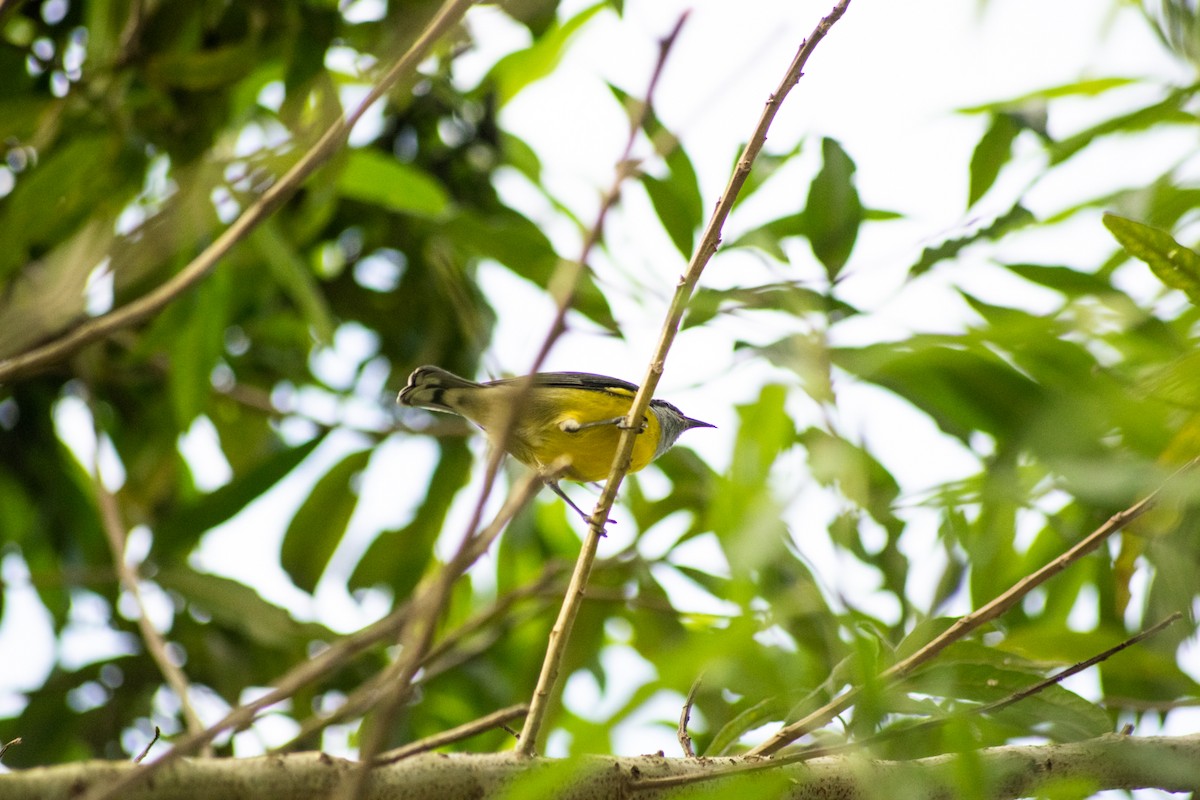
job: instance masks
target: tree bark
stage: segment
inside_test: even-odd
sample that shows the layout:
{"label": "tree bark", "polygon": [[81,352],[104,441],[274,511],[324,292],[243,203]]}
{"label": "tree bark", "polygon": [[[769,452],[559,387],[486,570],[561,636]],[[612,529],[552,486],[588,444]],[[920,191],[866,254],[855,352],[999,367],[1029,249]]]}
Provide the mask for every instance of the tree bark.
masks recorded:
{"label": "tree bark", "polygon": [[[557,799],[612,798],[652,800],[681,797],[732,796],[859,800],[958,797],[964,793],[997,800],[1031,795],[1048,786],[1068,784],[1088,793],[1106,789],[1156,788],[1171,792],[1200,791],[1200,734],[1177,737],[1137,737],[1114,735],[1078,743],[1003,747],[909,761],[881,761],[858,756],[820,758],[804,763],[774,765],[769,759],[687,759],[656,756],[622,757],[597,756],[568,760],[520,758],[512,754],[427,754],[372,770],[364,785],[363,800],[451,800],[488,798],[512,791],[511,797],[552,797]],[[119,794],[125,800],[205,799],[252,800],[325,798],[357,764],[318,752],[239,759],[180,759]],[[126,762],[92,761],[31,769],[0,775],[0,796],[7,800],[65,800],[88,794],[145,767]]]}

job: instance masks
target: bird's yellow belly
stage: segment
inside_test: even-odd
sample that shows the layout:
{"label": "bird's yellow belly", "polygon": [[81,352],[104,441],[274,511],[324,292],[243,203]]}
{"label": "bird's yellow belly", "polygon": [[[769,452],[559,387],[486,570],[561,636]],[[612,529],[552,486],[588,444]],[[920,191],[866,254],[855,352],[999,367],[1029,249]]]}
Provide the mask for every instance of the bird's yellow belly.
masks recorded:
{"label": "bird's yellow belly", "polygon": [[[580,482],[600,481],[608,477],[622,430],[616,424],[610,423],[574,430],[570,427],[622,417],[629,412],[632,398],[597,392],[588,392],[585,404],[580,404],[578,390],[539,389],[534,391],[518,421],[505,449],[524,464],[538,470],[550,466],[561,459],[569,461],[570,465],[563,477]],[[630,473],[644,468],[653,459],[660,431],[658,420],[652,412],[646,414],[646,429],[635,438]],[[554,397],[560,391],[572,391],[574,398]],[[574,413],[562,412],[563,408],[572,408]]]}

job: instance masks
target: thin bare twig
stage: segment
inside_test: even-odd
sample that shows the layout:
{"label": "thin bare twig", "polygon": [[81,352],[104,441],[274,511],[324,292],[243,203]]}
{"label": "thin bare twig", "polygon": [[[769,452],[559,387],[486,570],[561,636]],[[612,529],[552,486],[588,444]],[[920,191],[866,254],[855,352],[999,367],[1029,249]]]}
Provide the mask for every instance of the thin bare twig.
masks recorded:
{"label": "thin bare twig", "polygon": [[451,729],[381,754],[374,761],[375,766],[382,766],[395,763],[406,758],[474,736],[482,732],[496,728],[507,728],[507,723],[527,713],[528,708],[527,704],[516,704]]}
{"label": "thin bare twig", "polygon": [[447,0],[411,47],[394,63],[372,88],[362,102],[346,117],[333,123],[284,175],[271,186],[207,247],[177,274],[143,296],[102,316],[88,320],[56,339],[0,361],[0,383],[64,359],[83,347],[123,328],[137,324],[155,314],[210,273],[222,257],[292,196],[309,176],[343,146],[355,124],[403,75],[413,72],[435,43],[459,21],[475,0]]}
{"label": "thin bare twig", "polygon": [[[901,680],[918,667],[932,659],[946,647],[1002,615],[1035,588],[1100,546],[1107,538],[1150,509],[1168,484],[1200,464],[1199,456],[1179,469],[1160,487],[1137,503],[1116,514],[1075,545],[1039,569],[1019,581],[984,606],[960,618],[949,628],[913,654],[884,671],[878,678],[878,684],[889,685]],[[771,755],[815,728],[823,725],[853,704],[862,691],[861,687],[852,687],[802,719],[783,728],[766,741],[749,751],[747,755],[762,756]]]}
{"label": "thin bare twig", "polygon": [[11,747],[22,744],[23,742],[22,738],[18,737],[1,744],[0,747],[0,759],[2,759],[6,753]]}
{"label": "thin bare twig", "polygon": [[702,676],[698,676],[693,682],[681,710],[677,731],[677,738],[686,757],[691,759],[696,757],[692,740],[688,732],[690,717],[695,698],[702,681]]}
{"label": "thin bare twig", "polygon": [[156,725],[154,728],[154,735],[139,754],[132,760],[136,764],[140,764],[149,754],[152,748],[158,741],[161,734],[160,727]]}
{"label": "thin bare twig", "polygon": [[594,510],[582,550],[558,619],[553,629],[517,751],[524,756],[535,755],[548,704],[558,680],[568,638],[583,597],[605,521],[630,466],[633,446],[640,422],[648,407],[664,368],[666,357],[677,333],[689,300],[703,270],[718,247],[723,226],[758,154],[765,143],[767,132],[783,100],[799,80],[804,66],[816,46],[845,11],[851,0],[839,0],[829,15],[823,18],[799,50],[776,91],[771,95],[702,235],[700,242],[679,282],[667,314],[654,355],[624,423],[611,470]]}

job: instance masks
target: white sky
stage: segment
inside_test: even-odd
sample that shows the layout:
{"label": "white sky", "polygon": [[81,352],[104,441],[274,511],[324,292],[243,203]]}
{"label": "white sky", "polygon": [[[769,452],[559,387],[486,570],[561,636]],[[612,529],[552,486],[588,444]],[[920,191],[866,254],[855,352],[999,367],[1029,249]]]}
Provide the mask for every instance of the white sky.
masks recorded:
{"label": "white sky", "polygon": [[[843,335],[876,342],[915,329],[953,330],[968,314],[936,278],[902,290],[904,272],[924,246],[958,234],[981,216],[1006,210],[1023,178],[1017,169],[970,218],[965,214],[967,164],[984,122],[952,110],[1086,77],[1155,75],[1182,83],[1191,79],[1161,49],[1136,12],[1086,0],[1009,0],[985,4],[928,0],[857,0],[821,44],[776,120],[767,149],[784,150],[806,137],[805,155],[729,221],[726,236],[802,208],[822,135],[836,137],[858,164],[858,188],[866,205],[905,213],[905,221],[866,226],[846,273],[842,297],[875,313]],[[587,26],[555,75],[520,94],[503,112],[504,126],[531,144],[542,159],[548,188],[588,220],[624,143],[626,122],[602,82],[608,80],[637,96],[643,92],[661,38],[685,8],[692,11],[657,89],[656,113],[679,136],[698,171],[708,209],[728,178],[729,165],[802,40],[833,2],[629,0],[623,20],[604,11]],[[595,371],[639,381],[683,259],[652,224],[641,191],[631,189],[608,222],[609,263],[598,258],[599,277],[610,290],[627,339],[619,341],[578,330],[563,338],[545,368]],[[734,405],[755,399],[762,384],[783,373],[733,360],[729,343],[736,337],[764,343],[782,334],[765,321],[749,318],[682,334],[669,360],[659,394],[720,429],[689,434],[686,442],[718,467],[726,462],[735,426]],[[380,602],[361,608],[328,581],[314,601],[291,587],[277,566],[279,538],[315,474],[291,478],[281,492],[210,536],[198,563],[259,587],[264,596],[345,631],[382,612]],[[866,440],[911,492],[977,469],[974,459],[883,392],[845,392],[841,418],[847,431]],[[362,503],[337,564],[348,568],[374,530],[403,523],[417,498],[432,451],[427,442],[386,442],[364,479]],[[889,614],[887,604],[871,605],[876,576],[834,553],[822,530],[831,508],[797,469],[784,469],[780,490],[797,499],[790,514],[799,545],[832,595],[848,593],[876,613]],[[484,289],[501,309],[521,309],[501,317],[488,368],[520,373],[528,366],[553,312],[543,296],[502,269],[484,270]],[[1035,211],[1043,213],[1100,190],[1141,183],[1194,144],[1169,138],[1153,151],[1083,165],[1065,181],[1047,183],[1029,197]],[[471,84],[502,54],[526,41],[526,34],[489,5],[469,15],[478,47],[456,66],[460,81]],[[774,272],[743,253],[719,254],[700,282],[707,286],[750,285],[772,279],[818,280],[821,272],[801,242],[788,272]],[[956,268],[955,280],[995,302],[1045,302],[1038,294],[983,262]],[[18,673],[0,659],[0,687],[29,685],[30,664],[39,662],[35,636],[11,623],[29,604],[15,591],[0,630],[0,653],[22,643],[24,669]],[[1043,242],[1035,261],[1091,264],[1113,247],[1104,231],[1082,226],[1077,240]],[[673,751],[674,737],[651,723],[621,728],[620,752]],[[1083,126],[1107,110],[1080,102],[1051,118],[1057,134]],[[622,702],[619,684],[602,697],[584,681],[571,686],[567,697],[581,707]],[[577,233],[562,220],[548,220],[545,227],[564,256],[577,254]],[[202,423],[191,444],[201,470],[221,477]],[[535,217],[545,206],[518,181],[510,179],[500,189]],[[933,545],[932,522],[917,521],[907,543],[911,553]],[[627,672],[643,668],[628,652],[616,648],[605,657]],[[680,698],[665,693],[655,711],[666,720],[677,714]],[[649,298],[627,292],[626,274],[657,288]],[[326,465],[354,443],[347,437],[322,451]],[[633,525],[618,525],[610,548],[622,547]],[[462,506],[452,515],[449,530],[459,530],[469,510]],[[1114,103],[1137,101],[1132,92],[1114,95]],[[352,336],[338,348],[354,349]]]}

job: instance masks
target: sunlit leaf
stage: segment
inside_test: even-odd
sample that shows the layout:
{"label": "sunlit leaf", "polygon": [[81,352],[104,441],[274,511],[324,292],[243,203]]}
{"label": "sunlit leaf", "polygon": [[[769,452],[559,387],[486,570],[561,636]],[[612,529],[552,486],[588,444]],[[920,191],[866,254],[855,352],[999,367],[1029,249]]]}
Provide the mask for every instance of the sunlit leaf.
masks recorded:
{"label": "sunlit leaf", "polygon": [[472,458],[465,439],[445,439],[440,442],[441,456],[430,479],[423,504],[416,510],[413,520],[400,530],[387,530],[377,536],[360,559],[348,581],[348,587],[355,590],[384,584],[392,589],[397,597],[407,597],[420,578],[433,555],[433,545],[446,523],[446,516],[454,498],[469,478]]}
{"label": "sunlit leaf", "polygon": [[1182,290],[1194,304],[1200,304],[1200,254],[1180,244],[1166,232],[1141,223],[1111,214],[1106,214],[1103,219],[1105,225],[1126,251],[1131,255],[1145,262],[1159,279],[1169,287]]}
{"label": "sunlit leaf", "polygon": [[231,481],[212,492],[201,495],[155,526],[154,547],[165,556],[187,553],[196,544],[203,533],[227,521],[272,489],[313,451],[323,439],[317,436],[308,442],[295,447],[283,448],[248,471],[235,475]]}
{"label": "sunlit leaf", "polygon": [[863,209],[852,177],[857,166],[836,140],[825,137],[822,141],[823,165],[810,186],[805,212],[807,234],[814,254],[824,266],[829,280],[835,281],[853,249],[863,217]]}
{"label": "sunlit leaf", "polygon": [[551,74],[560,62],[573,36],[582,29],[591,18],[606,7],[606,3],[600,2],[586,8],[564,22],[551,27],[529,47],[503,57],[492,67],[489,78],[496,88],[498,105],[503,106],[529,85]]}
{"label": "sunlit leaf", "polygon": [[307,592],[313,592],[331,557],[344,536],[358,501],[358,491],[355,481],[368,462],[371,450],[359,450],[346,456],[319,479],[292,519],[285,533],[280,552],[281,564],[296,586]]}
{"label": "sunlit leaf", "polygon": [[349,151],[337,180],[337,186],[342,195],[365,202],[376,204],[391,211],[422,216],[438,216],[446,210],[449,200],[445,190],[437,181],[416,166],[402,162],[377,151],[359,148]]}
{"label": "sunlit leaf", "polygon": [[1011,159],[1013,143],[1022,128],[1010,114],[998,114],[993,117],[991,124],[977,144],[970,163],[970,184],[967,206],[973,206],[994,183],[1004,165]]}
{"label": "sunlit leaf", "polygon": [[910,267],[909,273],[910,277],[916,277],[926,272],[941,261],[954,258],[966,247],[980,241],[996,240],[1012,232],[1035,222],[1034,215],[1018,203],[1005,213],[986,225],[977,228],[966,235],[948,240],[938,245],[925,248],[917,262]]}

